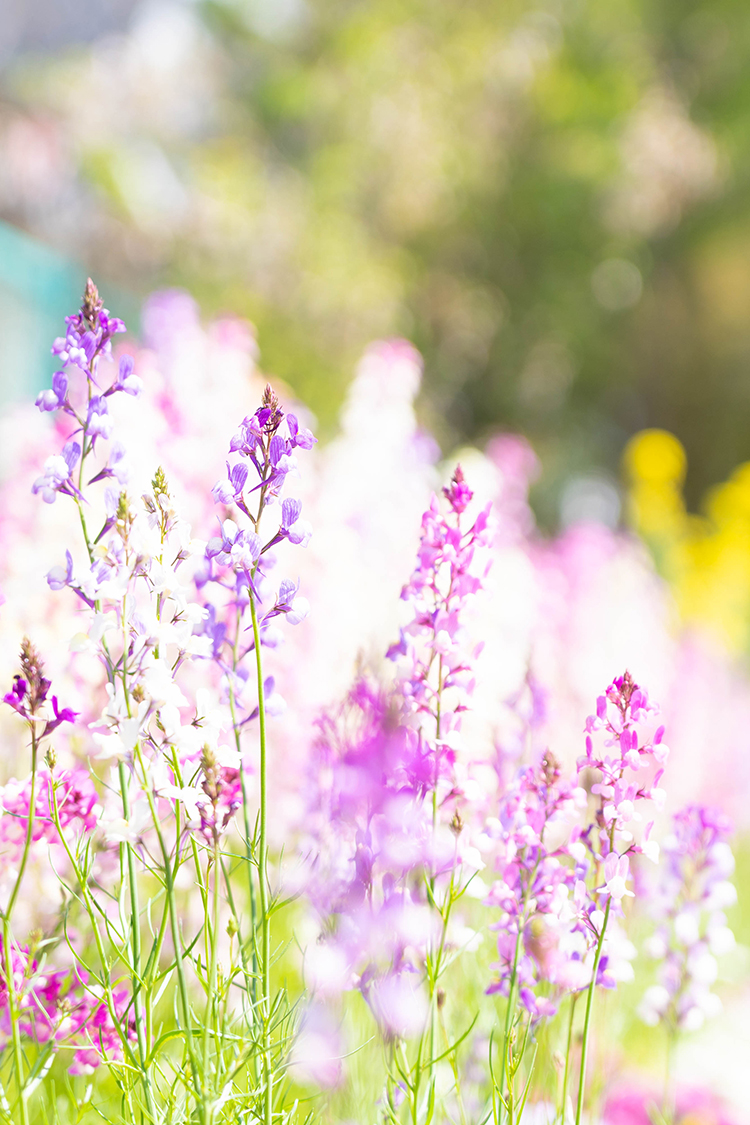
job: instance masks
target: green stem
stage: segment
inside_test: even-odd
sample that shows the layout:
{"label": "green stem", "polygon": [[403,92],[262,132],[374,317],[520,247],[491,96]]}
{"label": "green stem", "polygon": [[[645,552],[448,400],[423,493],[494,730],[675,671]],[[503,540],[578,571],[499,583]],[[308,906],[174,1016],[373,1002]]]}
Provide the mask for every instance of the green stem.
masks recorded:
{"label": "green stem", "polygon": [[606,929],[610,912],[612,899],[609,895],[596,949],[591,981],[588,988],[581,1052],[581,1061],[575,1125],[581,1125],[582,1116],[584,1105],[586,1072],[589,1036],[591,1014],[596,983]]}
{"label": "green stem", "polygon": [[576,1004],[580,993],[571,994],[570,1014],[567,1037],[561,1101],[560,1110],[560,1125],[565,1125],[565,1118],[569,1072],[570,1057]]}
{"label": "green stem", "polygon": [[675,1100],[672,1085],[672,1067],[674,1051],[677,1035],[676,1028],[668,1026],[665,1066],[665,1079],[662,1110],[662,1115],[667,1125],[672,1125],[675,1113]]}
{"label": "green stem", "polygon": [[265,704],[260,635],[255,600],[251,593],[250,603],[255,650],[258,697],[260,757],[259,768],[260,808],[259,827],[259,853],[258,860],[261,937],[261,995],[260,1000],[262,1024],[262,1049],[264,1073],[264,1125],[272,1125],[273,1099],[273,1078],[270,1049],[270,924],[268,894],[267,818],[267,757]]}
{"label": "green stem", "polygon": [[501,1100],[505,1092],[505,1074],[506,1070],[505,1061],[507,1055],[510,1031],[514,1006],[514,997],[523,928],[521,921],[519,919],[519,927],[516,940],[512,970],[510,979],[503,1038],[503,1064],[500,1077],[500,1090]]}
{"label": "green stem", "polygon": [[[428,1082],[430,1089],[430,1099],[434,1098],[434,1060],[436,1053],[436,1005],[437,965],[434,974],[434,978],[431,982],[430,1011],[429,1017],[430,1021],[428,1075]],[[442,696],[443,679],[442,675],[443,659],[441,654],[438,661],[438,680],[436,706],[436,742],[440,740],[441,732]],[[437,795],[437,756],[435,762],[435,781],[432,794],[432,836],[434,845],[437,829],[438,812]],[[433,902],[436,882],[434,868],[430,878],[430,887]],[[444,925],[441,943],[441,949],[444,941],[445,929]]]}
{"label": "green stem", "polygon": [[[251,958],[252,972],[248,973],[247,959],[242,941],[240,945],[246,989],[249,987],[250,1003],[246,1005],[250,1026],[254,1025],[256,1018],[258,966],[257,961],[257,914],[253,867],[254,862],[250,821],[250,806],[247,777],[242,756],[241,735],[236,713],[236,703],[232,683],[230,679],[229,694],[229,703],[236,747],[240,760],[240,777],[242,796],[242,807],[245,842],[246,867],[251,918]],[[234,642],[232,648],[232,671],[236,671],[239,661],[239,643],[241,630],[242,610],[238,607],[236,617]],[[253,1058],[257,1078],[257,1056]],[[225,880],[228,890],[230,881]]]}
{"label": "green stem", "polygon": [[8,1003],[13,1049],[14,1064],[19,1094],[18,1098],[21,1114],[22,1125],[28,1125],[28,1108],[24,1094],[24,1068],[20,1037],[19,1016],[13,966],[12,935],[10,926],[12,913],[18,897],[26,869],[33,836],[36,799],[36,784],[38,749],[35,724],[33,718],[29,723],[31,734],[31,783],[26,833],[21,861],[15,883],[6,907],[2,914],[3,934],[3,951],[4,969],[8,994]]}
{"label": "green stem", "polygon": [[[155,1109],[148,1070],[146,1063],[148,1052],[143,1006],[140,995],[141,985],[141,946],[139,898],[135,866],[134,850],[128,841],[122,844],[127,856],[128,877],[131,913],[131,985],[138,1046],[138,1050],[149,1114],[155,1120]],[[127,776],[123,760],[118,763],[118,771],[124,820],[129,823],[130,815],[130,807]]]}
{"label": "green stem", "polygon": [[255,889],[252,871],[254,860],[252,849],[252,839],[253,835],[250,824],[249,795],[246,772],[242,758],[240,731],[236,716],[236,709],[233,689],[230,685],[229,697],[230,709],[234,731],[236,748],[240,757],[240,778],[241,784],[244,828],[249,900],[251,913],[252,953],[252,976],[250,984],[252,1005],[251,1010],[254,1014],[256,1001],[257,959],[257,953],[255,936],[257,928],[257,916],[255,896]]}
{"label": "green stem", "polygon": [[4,912],[4,918],[10,923],[11,916],[20,891],[28,860],[32,839],[35,813],[36,793],[36,782],[38,751],[38,743],[35,730],[32,725],[31,789],[30,794],[28,819],[23,852],[16,881]]}
{"label": "green stem", "polygon": [[[213,854],[212,927],[210,939],[209,986],[207,997],[204,1024],[203,1050],[204,1084],[207,1088],[206,1077],[208,1070],[210,1041],[209,1030],[212,1027],[215,1033],[214,1040],[218,1044],[218,1026],[217,1015],[219,1007],[217,993],[217,958],[220,896],[220,869],[218,844],[215,844]],[[207,1121],[212,1121],[212,1114],[209,1110],[207,1114]]]}

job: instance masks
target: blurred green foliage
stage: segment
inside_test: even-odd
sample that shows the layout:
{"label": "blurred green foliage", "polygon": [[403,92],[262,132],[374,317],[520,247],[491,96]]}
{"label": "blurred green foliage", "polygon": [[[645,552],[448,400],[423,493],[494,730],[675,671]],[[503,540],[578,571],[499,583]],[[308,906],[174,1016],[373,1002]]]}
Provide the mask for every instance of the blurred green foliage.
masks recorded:
{"label": "blurred green foliage", "polygon": [[[198,58],[186,83],[201,86],[203,117],[190,127],[165,117],[165,96],[142,79],[136,94],[150,111],[123,113],[127,55],[109,46],[110,81],[121,93],[108,128],[79,128],[71,149],[79,181],[111,224],[85,247],[85,258],[118,282],[141,291],[163,282],[186,285],[209,311],[230,308],[257,323],[265,368],[290,382],[329,426],[356,357],[369,339],[398,332],[414,340],[427,360],[423,417],[446,447],[504,426],[528,433],[546,462],[542,514],[552,519],[557,485],[572,472],[601,468],[614,473],[627,436],[648,425],[675,431],[689,452],[688,501],[750,455],[750,149],[750,8],[736,0],[510,0],[502,5],[475,0],[202,0]],[[6,84],[17,104],[76,120],[103,78],[80,54],[61,62],[19,60]]]}

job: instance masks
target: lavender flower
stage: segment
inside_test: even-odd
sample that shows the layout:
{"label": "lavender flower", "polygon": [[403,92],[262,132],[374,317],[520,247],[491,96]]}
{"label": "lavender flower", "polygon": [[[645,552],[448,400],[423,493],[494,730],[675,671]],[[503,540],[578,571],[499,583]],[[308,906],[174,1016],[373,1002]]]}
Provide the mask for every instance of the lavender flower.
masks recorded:
{"label": "lavender flower", "polygon": [[[109,412],[108,399],[119,391],[137,397],[141,388],[140,379],[133,374],[132,357],[122,357],[116,377],[105,390],[100,385],[100,360],[111,355],[113,335],[125,331],[124,322],[110,315],[103,305],[95,285],[88,279],[81,308],[77,314],[66,318],[66,335],[57,339],[51,350],[63,366],[53,376],[51,388],[40,393],[35,402],[42,412],[62,412],[74,420],[77,426],[69,436],[61,456],[53,455],[46,460],[44,475],[35,480],[32,491],[41,494],[46,503],[54,503],[58,493],[68,494],[81,503],[82,495],[72,479],[73,470],[81,457],[85,461],[100,439],[110,441],[113,429],[113,420]],[[123,484],[123,465],[120,457],[115,457],[112,450],[112,464],[100,469],[94,480],[116,475]]]}
{"label": "lavender flower", "polygon": [[[203,632],[210,639],[211,651],[238,703],[246,710],[246,721],[258,713],[254,699],[243,701],[244,689],[249,680],[239,668],[242,657],[254,648],[253,638],[244,643],[242,619],[251,597],[255,600],[258,633],[261,644],[275,645],[277,638],[271,623],[275,617],[284,616],[290,624],[299,624],[307,615],[310,605],[298,593],[299,583],[285,578],[275,585],[270,579],[274,548],[285,541],[306,547],[312,533],[310,526],[300,519],[301,501],[287,496],[279,503],[287,477],[296,467],[296,449],[311,449],[316,439],[291,413],[285,415],[271,386],[266,387],[261,405],[252,416],[245,418],[230,443],[230,453],[239,459],[227,462],[227,477],[213,487],[214,502],[234,506],[251,524],[243,528],[232,518],[224,518],[219,525],[219,533],[209,540],[205,552],[205,568],[197,584],[207,592],[211,585],[220,597],[219,603],[207,602]],[[261,535],[261,522],[267,511],[275,506],[279,510],[278,521],[271,532]]]}
{"label": "lavender flower", "polygon": [[473,685],[472,657],[462,620],[467,603],[481,588],[485,568],[479,550],[488,542],[489,507],[465,528],[461,520],[472,497],[459,466],[444,493],[449,512],[443,515],[436,497],[424,515],[416,568],[401,594],[412,617],[386,655],[398,664],[394,688],[387,692],[363,678],[356,683],[342,709],[322,718],[315,765],[318,830],[308,891],[323,922],[323,944],[308,960],[308,980],[323,992],[358,986],[386,1040],[423,1033],[433,1008],[434,980],[426,987],[428,962],[436,979],[441,969],[438,947],[453,948],[447,929],[451,906],[482,863],[461,818],[462,789],[456,763],[462,714],[467,710]]}
{"label": "lavender flower", "polygon": [[[644,854],[654,862],[658,859],[658,846],[650,838],[653,821],[648,822],[638,839],[633,828],[643,819],[639,809],[640,802],[652,802],[657,811],[663,808],[666,793],[659,785],[670,749],[663,743],[664,727],[653,722],[659,710],[649,702],[647,694],[627,672],[610,684],[605,693],[597,699],[597,714],[586,719],[586,754],[578,760],[579,777],[596,770],[590,792],[599,799],[594,821],[582,838],[596,862],[605,864],[606,883],[598,892],[619,901],[627,893],[628,863],[619,862],[634,854]],[[615,858],[606,863],[611,853]]]}
{"label": "lavender flower", "polygon": [[[492,966],[498,976],[486,991],[507,996],[517,984],[521,1003],[533,1020],[554,1014],[561,995],[587,986],[592,969],[586,960],[592,942],[582,899],[579,835],[581,828],[573,823],[586,803],[586,791],[562,779],[560,767],[549,751],[538,767],[524,767],[502,797],[497,817],[487,821],[485,834],[496,852],[495,866],[500,878],[493,884],[486,904],[501,909],[500,918],[491,926],[498,931],[499,961]],[[537,994],[539,984],[552,985],[552,996]]]}
{"label": "lavender flower", "polygon": [[[45,677],[43,665],[40,657],[28,639],[24,638],[22,643],[20,660],[21,672],[14,676],[12,689],[3,696],[3,701],[10,706],[35,729],[35,737],[44,738],[53,732],[64,722],[73,723],[78,716],[71,708],[60,708],[57,697],[53,695],[51,699],[51,713],[47,702],[51,681]],[[36,720],[42,720],[45,725],[36,732]]]}
{"label": "lavender flower", "polygon": [[729,841],[731,826],[727,818],[717,810],[700,805],[690,805],[674,815],[672,832],[662,844],[664,858],[653,906],[657,927],[647,946],[647,951],[660,962],[659,983],[647,989],[639,1010],[644,1021],[653,1025],[662,1020],[672,1032],[698,1029],[706,1019],[721,1010],[720,999],[710,991],[718,972],[716,957],[734,948],[734,936],[727,924],[725,909],[736,902],[736,891],[729,879],[734,869],[734,861]]}
{"label": "lavender flower", "polygon": [[400,595],[409,605],[412,620],[401,630],[399,641],[390,647],[386,657],[398,663],[398,689],[404,700],[404,720],[420,732],[417,768],[426,792],[441,787],[440,801],[451,790],[459,796],[454,770],[460,738],[461,716],[467,710],[474,685],[471,661],[481,652],[481,644],[470,651],[463,623],[467,601],[480,591],[489,565],[482,562],[479,552],[490,540],[490,504],[481,510],[470,527],[462,527],[462,517],[473,496],[458,465],[449,486],[442,490],[448,503],[448,515],[442,516],[437,498],[433,496],[429,509],[424,513],[416,568]]}

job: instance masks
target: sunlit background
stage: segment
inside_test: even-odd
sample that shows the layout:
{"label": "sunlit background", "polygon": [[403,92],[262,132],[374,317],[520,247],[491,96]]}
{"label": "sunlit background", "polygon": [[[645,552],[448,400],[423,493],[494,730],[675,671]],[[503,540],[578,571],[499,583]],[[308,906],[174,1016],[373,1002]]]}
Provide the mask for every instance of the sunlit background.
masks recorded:
{"label": "sunlit background", "polygon": [[557,0],[553,2],[272,0],[115,0],[84,6],[62,0],[6,0],[0,35],[0,271],[5,399],[28,391],[49,375],[37,322],[60,316],[88,271],[134,307],[155,287],[178,284],[190,289],[205,310],[238,312],[257,325],[265,366],[293,386],[330,428],[357,355],[371,338],[406,334],[425,355],[427,376],[420,410],[445,448],[503,426],[527,433],[545,462],[536,506],[547,525],[559,518],[563,481],[591,472],[618,481],[622,448],[634,431],[659,426],[675,434],[687,450],[689,507],[749,456],[750,133],[750,9],[735,0],[705,2]]}
{"label": "sunlit background", "polygon": [[[526,433],[545,465],[533,499],[540,522],[551,529],[586,507],[609,523],[619,520],[622,453],[631,435],[655,426],[673,433],[684,449],[667,471],[654,443],[629,463],[639,481],[633,508],[664,566],[678,579],[687,610],[695,565],[712,567],[742,482],[706,499],[750,454],[750,83],[750,9],[735,0],[600,4],[590,0],[503,3],[310,0],[113,0],[86,7],[61,0],[6,0],[0,31],[0,393],[5,403],[31,394],[49,379],[48,339],[90,272],[133,321],[144,295],[163,286],[184,285],[207,313],[236,312],[256,325],[265,368],[297,390],[330,434],[357,356],[371,339],[405,334],[426,356],[420,416],[445,450],[503,428]],[[711,614],[746,600],[744,554],[732,572],[742,591],[714,593]],[[680,495],[684,485],[688,510],[706,514],[710,524],[684,524]],[[666,524],[654,515],[662,499],[673,514]],[[744,627],[734,622],[733,643],[744,644]]]}

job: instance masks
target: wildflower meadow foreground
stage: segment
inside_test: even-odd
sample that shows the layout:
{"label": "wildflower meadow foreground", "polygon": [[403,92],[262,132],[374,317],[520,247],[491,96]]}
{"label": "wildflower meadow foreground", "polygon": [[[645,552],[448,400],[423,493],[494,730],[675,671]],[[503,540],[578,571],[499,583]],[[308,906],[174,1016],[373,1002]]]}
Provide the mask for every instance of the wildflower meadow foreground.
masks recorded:
{"label": "wildflower meadow foreground", "polygon": [[248,327],[223,320],[204,331],[186,294],[156,294],[144,312],[144,346],[129,355],[117,343],[125,329],[88,282],[81,307],[51,348],[58,369],[32,411],[22,408],[3,432],[8,468],[0,502],[4,779],[0,820],[0,1120],[11,1122],[245,1123],[326,1122],[500,1125],[740,1125],[746,1118],[691,1066],[683,1045],[745,988],[728,914],[736,902],[731,816],[746,828],[750,775],[745,750],[750,688],[727,656],[676,624],[670,596],[635,540],[597,525],[580,525],[547,542],[536,532],[526,495],[537,461],[524,441],[505,434],[441,470],[434,444],[413,419],[420,357],[401,340],[372,347],[356,374],[337,439],[318,446],[305,408],[260,379]]}

